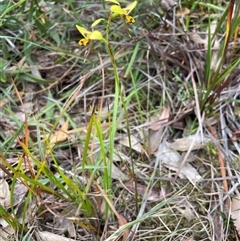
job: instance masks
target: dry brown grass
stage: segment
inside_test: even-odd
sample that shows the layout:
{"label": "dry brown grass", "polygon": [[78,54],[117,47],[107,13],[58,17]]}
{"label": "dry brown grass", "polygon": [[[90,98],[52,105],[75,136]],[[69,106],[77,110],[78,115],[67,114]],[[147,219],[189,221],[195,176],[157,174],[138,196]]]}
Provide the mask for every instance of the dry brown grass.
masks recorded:
{"label": "dry brown grass", "polygon": [[[225,2],[217,8],[204,2],[191,3],[187,1],[180,1],[177,6],[167,12],[155,4],[139,2],[135,13],[136,23],[130,26],[131,38],[120,21],[114,20],[110,35],[121,83],[121,88],[127,108],[128,125],[121,101],[118,107],[117,120],[111,120],[114,106],[114,77],[110,59],[101,43],[95,42],[85,49],[76,44],[80,37],[74,27],[76,22],[87,26],[97,18],[106,16],[101,1],[67,1],[63,3],[39,3],[30,1],[15,8],[4,16],[3,35],[0,40],[3,47],[0,62],[3,67],[0,85],[0,154],[0,240],[106,240],[150,240],[173,241],[236,240],[240,239],[230,214],[231,198],[239,193],[240,187],[239,106],[240,82],[239,51],[239,32],[231,35],[227,42],[228,52],[216,57],[224,38],[227,15],[217,31],[216,38],[220,44],[219,49],[213,49],[212,57],[223,60],[222,67],[217,79],[225,78],[213,88],[206,78],[206,64],[208,60],[208,27],[214,27],[213,19],[220,21],[226,7]],[[113,121],[117,122],[117,131],[114,137],[114,152],[111,177],[111,190],[106,190],[107,182],[103,166],[104,157],[109,164],[110,131]],[[224,71],[235,64],[234,69],[224,77]],[[128,138],[127,129],[130,129],[131,147]],[[213,70],[218,59],[210,63]],[[13,12],[19,19],[12,17]],[[42,21],[45,16],[47,24]],[[237,1],[232,1],[237,7]]]}

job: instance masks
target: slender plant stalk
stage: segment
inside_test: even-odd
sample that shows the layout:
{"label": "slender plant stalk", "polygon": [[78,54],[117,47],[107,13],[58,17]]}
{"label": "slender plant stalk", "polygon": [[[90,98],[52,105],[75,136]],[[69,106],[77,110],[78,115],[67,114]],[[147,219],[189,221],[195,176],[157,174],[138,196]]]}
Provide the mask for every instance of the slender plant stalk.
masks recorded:
{"label": "slender plant stalk", "polygon": [[[132,150],[131,139],[128,114],[125,101],[123,94],[121,90],[121,86],[116,63],[114,56],[114,53],[109,41],[109,30],[112,18],[112,14],[110,13],[108,20],[106,31],[107,48],[111,61],[112,67],[113,67],[115,83],[115,92],[114,105],[112,119],[112,123],[110,133],[110,161],[109,166],[110,170],[109,174],[111,174],[113,158],[114,150],[114,138],[117,128],[117,124],[116,119],[117,121],[117,115],[119,102],[118,100],[120,95],[120,97],[122,106],[125,114],[126,122],[127,126],[126,126],[129,145],[130,152],[130,156],[131,160],[132,160]],[[135,197],[136,209],[138,213],[138,198],[137,185],[135,173],[134,169],[134,165],[133,161],[131,161],[131,166],[132,170],[131,170],[133,174],[135,183]],[[111,180],[109,180],[109,185],[111,188]]]}

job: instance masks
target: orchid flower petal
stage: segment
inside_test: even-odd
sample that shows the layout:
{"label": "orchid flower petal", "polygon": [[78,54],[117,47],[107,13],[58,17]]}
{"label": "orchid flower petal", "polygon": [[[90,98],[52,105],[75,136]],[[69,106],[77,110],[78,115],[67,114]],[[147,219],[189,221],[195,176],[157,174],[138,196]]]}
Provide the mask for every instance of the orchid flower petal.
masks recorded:
{"label": "orchid flower petal", "polygon": [[136,7],[137,3],[137,1],[135,1],[130,4],[126,6],[128,7],[124,8],[122,9],[128,13],[125,15],[127,15]]}
{"label": "orchid flower petal", "polygon": [[123,15],[127,15],[127,12],[120,7],[116,5],[112,5],[110,8],[110,10],[111,12],[116,13],[121,15],[125,14]]}
{"label": "orchid flower petal", "polygon": [[103,18],[101,18],[96,20],[92,23],[91,28],[92,26],[92,28],[99,24],[101,21],[106,20]]}
{"label": "orchid flower petal", "polygon": [[92,40],[102,40],[103,38],[102,33],[98,31],[94,31],[89,35],[89,39]]}
{"label": "orchid flower petal", "polygon": [[126,20],[130,23],[135,23],[135,20],[132,16],[126,15],[124,16]]}
{"label": "orchid flower petal", "polygon": [[90,35],[88,34],[91,34],[91,32],[86,29],[85,28],[78,25],[76,25],[76,27],[81,34],[86,38]]}
{"label": "orchid flower petal", "polygon": [[90,39],[84,38],[82,39],[77,43],[81,46],[86,46],[88,44],[89,40]]}
{"label": "orchid flower petal", "polygon": [[105,0],[105,1],[114,3],[120,6],[120,3],[116,0]]}

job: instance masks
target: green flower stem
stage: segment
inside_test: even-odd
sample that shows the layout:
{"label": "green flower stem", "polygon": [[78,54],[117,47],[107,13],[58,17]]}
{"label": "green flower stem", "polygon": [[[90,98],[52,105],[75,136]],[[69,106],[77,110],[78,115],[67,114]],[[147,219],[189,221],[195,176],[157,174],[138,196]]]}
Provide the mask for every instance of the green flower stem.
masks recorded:
{"label": "green flower stem", "polygon": [[[117,128],[117,117],[119,101],[119,96],[120,96],[122,107],[123,107],[126,119],[128,140],[129,140],[130,156],[132,156],[132,149],[130,136],[129,121],[128,114],[124,97],[121,91],[121,86],[116,63],[114,56],[114,53],[109,41],[109,32],[112,16],[112,14],[110,13],[106,29],[106,41],[105,39],[103,40],[105,43],[111,60],[112,68],[113,66],[115,85],[115,94],[113,111],[112,118],[112,123],[110,131],[110,142],[109,151],[110,149],[109,157],[110,161],[109,166],[109,177],[110,175],[109,182],[109,187],[111,187],[111,176],[113,159],[114,151],[114,139]],[[132,162],[132,172],[134,175],[134,166]],[[136,196],[135,198],[137,202],[137,192],[135,192]],[[136,185],[135,186],[137,189]]]}

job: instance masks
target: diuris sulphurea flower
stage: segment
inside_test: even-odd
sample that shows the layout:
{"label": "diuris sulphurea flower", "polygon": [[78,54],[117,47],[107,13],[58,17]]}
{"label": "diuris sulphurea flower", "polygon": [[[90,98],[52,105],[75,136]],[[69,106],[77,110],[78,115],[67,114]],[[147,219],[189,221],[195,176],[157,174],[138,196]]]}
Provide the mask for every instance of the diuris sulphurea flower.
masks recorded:
{"label": "diuris sulphurea flower", "polygon": [[[99,31],[89,31],[85,28],[78,25],[76,25],[76,27],[81,34],[82,34],[84,38],[80,39],[81,40],[77,43],[81,46],[85,46],[92,40],[102,40],[104,39],[101,32]],[[92,28],[96,26],[100,21],[105,20],[101,18],[102,19],[97,19],[91,26]]]}
{"label": "diuris sulphurea flower", "polygon": [[132,2],[131,4],[127,5],[127,7],[123,8],[121,7],[120,3],[116,0],[107,0],[105,1],[111,2],[116,4],[117,5],[113,5],[110,7],[110,11],[113,13],[118,14],[120,15],[130,23],[134,23],[135,21],[135,19],[131,16],[129,15],[132,10],[136,7],[137,3],[137,1]]}

